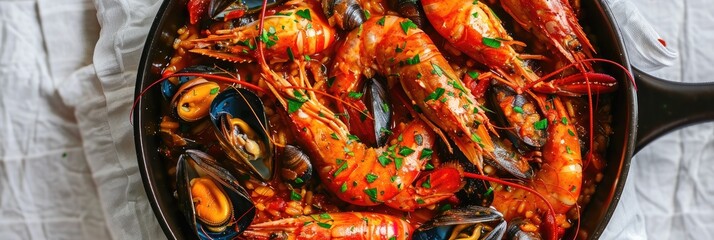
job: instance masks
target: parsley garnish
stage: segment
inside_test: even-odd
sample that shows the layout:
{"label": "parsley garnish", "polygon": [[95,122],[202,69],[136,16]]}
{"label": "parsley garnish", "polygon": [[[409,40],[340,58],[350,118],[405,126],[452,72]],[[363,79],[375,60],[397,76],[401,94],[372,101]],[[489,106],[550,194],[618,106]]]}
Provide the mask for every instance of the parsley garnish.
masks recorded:
{"label": "parsley garnish", "polygon": [[432,156],[433,152],[434,151],[428,148],[424,148],[421,153],[419,159],[430,158]]}
{"label": "parsley garnish", "polygon": [[334,133],[331,133],[331,138],[336,139],[334,140],[339,140],[339,139],[336,133],[332,132]]}
{"label": "parsley garnish", "polygon": [[408,147],[404,147],[404,146],[400,148],[399,153],[400,155],[404,156],[408,156],[416,151]]}
{"label": "parsley garnish", "polygon": [[487,46],[493,48],[498,48],[501,46],[501,42],[499,40],[491,38],[485,37],[482,38],[482,43]]}
{"label": "parsley garnish", "polygon": [[537,130],[543,130],[547,128],[548,123],[547,119],[543,119],[534,123],[534,128]]}
{"label": "parsley garnish", "polygon": [[575,136],[574,132],[572,130],[568,129],[568,134],[571,136]]}
{"label": "parsley garnish", "polygon": [[311,21],[311,17],[310,10],[308,9],[304,9],[302,10],[298,10],[296,11],[296,15],[297,15],[310,21]]}
{"label": "parsley garnish", "polygon": [[331,226],[333,225],[326,223],[320,222],[316,223],[321,227],[323,228],[330,229],[331,229]]}
{"label": "parsley garnish", "polygon": [[294,56],[292,51],[290,47],[287,47],[287,53],[290,61],[293,61],[294,60]]}
{"label": "parsley garnish", "polygon": [[378,177],[377,175],[370,173],[368,173],[365,177],[367,182],[369,183],[373,183]]}
{"label": "parsley garnish", "polygon": [[391,164],[391,160],[385,155],[380,155],[378,158],[378,162],[384,167],[386,167],[390,162]]}
{"label": "parsley garnish", "polygon": [[345,192],[347,191],[347,184],[345,183],[344,182],[341,186],[340,191],[344,193]]}
{"label": "parsley garnish", "polygon": [[426,97],[424,101],[435,100],[439,99],[444,93],[445,91],[445,89],[439,87],[433,92]]}
{"label": "parsley garnish", "polygon": [[215,95],[219,92],[219,88],[217,86],[216,88],[212,88],[210,91],[210,95]]}
{"label": "parsley garnish", "polygon": [[358,99],[362,97],[363,95],[363,93],[359,92],[354,92],[350,91],[348,94],[348,96],[349,98]]}
{"label": "parsley garnish", "polygon": [[297,101],[289,98],[287,99],[288,103],[288,114],[293,113],[300,109],[301,107],[304,103],[303,101]]}
{"label": "parsley garnish", "polygon": [[514,106],[513,109],[515,112],[523,114],[521,113],[525,113],[524,112],[522,108],[518,106]]}
{"label": "parsley garnish", "polygon": [[364,12],[365,18],[365,19],[369,19],[371,16],[370,12],[367,10],[362,11]]}
{"label": "parsley garnish", "polygon": [[405,21],[400,23],[400,25],[405,34],[407,34],[409,29],[417,29],[418,27],[415,23],[408,19]]}
{"label": "parsley garnish", "polygon": [[377,23],[379,25],[384,26],[386,17],[384,16],[378,20]]}
{"label": "parsley garnish", "polygon": [[300,201],[302,198],[302,196],[293,190],[290,195],[290,199],[296,201]]}
{"label": "parsley garnish", "polygon": [[425,166],[425,170],[433,170],[434,168],[434,167],[431,163],[427,163]]}
{"label": "parsley garnish", "polygon": [[431,188],[430,179],[430,175],[427,175],[427,177],[425,181],[421,184],[421,186],[427,189],[430,189]]}
{"label": "parsley garnish", "polygon": [[377,189],[375,188],[368,188],[370,189],[365,189],[364,192],[366,194],[369,196],[371,201],[377,203]]}
{"label": "parsley garnish", "polygon": [[568,124],[568,120],[567,117],[562,117],[562,119],[561,120],[563,124],[567,125]]}
{"label": "parsley garnish", "polygon": [[396,158],[394,159],[395,167],[397,170],[401,169],[403,162],[403,158]]}
{"label": "parsley garnish", "polygon": [[414,65],[418,63],[420,63],[420,61],[419,54],[417,54],[412,58],[408,58],[406,59],[406,63],[410,65]]}

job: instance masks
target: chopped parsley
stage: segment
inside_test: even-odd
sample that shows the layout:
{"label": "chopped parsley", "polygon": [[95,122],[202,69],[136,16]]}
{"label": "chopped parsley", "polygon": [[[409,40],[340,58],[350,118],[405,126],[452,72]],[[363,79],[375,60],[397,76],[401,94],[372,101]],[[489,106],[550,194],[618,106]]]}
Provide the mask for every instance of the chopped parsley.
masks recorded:
{"label": "chopped parsley", "polygon": [[534,123],[534,128],[537,130],[543,130],[547,128],[548,123],[547,119],[543,119]]}
{"label": "chopped parsley", "polygon": [[365,10],[363,11],[366,19],[369,19],[371,16],[370,12],[367,10]]}
{"label": "chopped parsley", "polygon": [[400,148],[399,153],[400,155],[404,156],[408,156],[415,152],[416,151],[408,147],[403,146],[403,147]]}
{"label": "chopped parsley", "polygon": [[368,173],[365,177],[366,181],[369,183],[373,183],[378,177],[377,175],[370,173]]}
{"label": "chopped parsley", "polygon": [[397,170],[401,169],[403,162],[403,158],[396,158],[394,159],[395,167]]}
{"label": "chopped parsley", "polygon": [[311,17],[310,10],[308,9],[304,9],[300,10],[297,10],[295,14],[301,17],[310,21],[311,21]]}
{"label": "chopped parsley", "polygon": [[210,95],[216,95],[219,91],[220,88],[216,87],[217,88],[212,88],[210,91]]}
{"label": "chopped parsley", "polygon": [[407,34],[409,29],[418,29],[418,27],[415,23],[408,19],[405,21],[400,23],[400,25],[405,34]]}
{"label": "chopped parsley", "polygon": [[575,134],[572,130],[568,129],[568,134],[571,136],[575,136]]}
{"label": "chopped parsley", "polygon": [[430,189],[432,187],[430,183],[430,175],[427,175],[426,180],[420,185],[423,187],[427,189]]}
{"label": "chopped parsley", "polygon": [[341,185],[340,192],[341,192],[343,193],[347,191],[347,185],[348,184],[344,183]]}
{"label": "chopped parsley", "polygon": [[357,99],[361,98],[364,94],[360,92],[354,92],[350,91],[348,94],[349,99],[350,98]]}
{"label": "chopped parsley", "polygon": [[330,215],[327,213],[323,213],[319,215],[321,219],[332,219]]}
{"label": "chopped parsley", "polygon": [[420,63],[420,61],[419,54],[416,54],[415,56],[411,58],[407,58],[406,61],[407,64],[410,65],[414,65],[418,63]]}
{"label": "chopped parsley", "polygon": [[332,225],[327,223],[319,222],[318,221],[317,225],[323,228],[330,229],[331,229]]}
{"label": "chopped parsley", "polygon": [[337,159],[337,164],[340,165],[338,169],[337,169],[333,175],[335,177],[337,177],[337,175],[346,169],[348,168],[347,163],[346,161],[341,159]]}
{"label": "chopped parsley", "polygon": [[482,43],[487,46],[493,48],[497,48],[501,47],[501,43],[499,40],[491,38],[485,37],[482,38]]}
{"label": "chopped parsley", "polygon": [[368,188],[370,189],[365,189],[364,192],[366,194],[369,196],[371,201],[377,203],[377,189],[375,188]]}
{"label": "chopped parsley", "polygon": [[294,60],[294,56],[292,51],[290,47],[287,47],[287,54],[289,58],[290,61],[293,61]]}
{"label": "chopped parsley", "polygon": [[390,109],[388,104],[387,103],[383,103],[381,104],[381,108],[385,113],[389,112]]}
{"label": "chopped parsley", "polygon": [[434,167],[431,163],[427,163],[425,166],[425,170],[433,170],[434,168]]}
{"label": "chopped parsley", "polygon": [[426,102],[430,100],[436,100],[440,98],[445,92],[445,89],[438,87],[440,88],[436,88],[436,90],[428,95],[425,99],[424,101]]}
{"label": "chopped parsley", "polygon": [[478,12],[475,12],[472,14],[473,18],[478,18]]}
{"label": "chopped parsley", "polygon": [[378,162],[384,167],[386,167],[390,162],[391,164],[391,160],[385,155],[380,155],[378,158]]}
{"label": "chopped parsley", "polygon": [[304,59],[307,61],[310,61],[311,59],[312,58],[308,55],[304,55]]}
{"label": "chopped parsley", "polygon": [[521,113],[525,113],[524,112],[522,108],[518,106],[514,106],[513,109],[515,112],[523,114]]}
{"label": "chopped parsley", "polygon": [[296,201],[300,201],[302,198],[302,196],[298,193],[293,190],[290,195],[290,199]]}
{"label": "chopped parsley", "polygon": [[562,117],[562,119],[561,120],[563,124],[567,125],[568,124],[568,120],[567,117]]}
{"label": "chopped parsley", "polygon": [[287,100],[288,102],[288,114],[293,113],[300,109],[301,107],[304,103],[304,101],[299,101],[288,98]]}
{"label": "chopped parsley", "polygon": [[434,151],[428,148],[424,148],[421,153],[419,159],[420,159],[430,158],[432,156],[433,152]]}
{"label": "chopped parsley", "polygon": [[442,76],[444,73],[443,69],[441,67],[434,63],[432,63],[432,69],[433,67],[432,74],[434,74],[440,76]]}
{"label": "chopped parsley", "polygon": [[304,180],[303,179],[298,177],[299,178],[297,178],[293,181],[297,184],[305,183],[304,182]]}
{"label": "chopped parsley", "polygon": [[377,23],[379,25],[384,26],[386,17],[384,16],[378,20]]}
{"label": "chopped parsley", "polygon": [[339,138],[336,133],[332,132],[334,133],[331,133],[331,138],[337,140],[339,140]]}

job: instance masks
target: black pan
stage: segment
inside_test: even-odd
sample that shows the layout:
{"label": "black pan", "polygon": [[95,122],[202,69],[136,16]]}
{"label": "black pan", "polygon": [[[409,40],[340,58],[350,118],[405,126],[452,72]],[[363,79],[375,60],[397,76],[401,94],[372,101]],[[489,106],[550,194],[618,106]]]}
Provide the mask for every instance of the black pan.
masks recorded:
{"label": "black pan", "polygon": [[[607,155],[607,167],[604,172],[604,179],[599,185],[591,201],[582,214],[581,229],[586,232],[589,239],[597,239],[605,228],[617,205],[626,180],[632,155],[653,140],[667,132],[692,124],[714,119],[714,84],[687,84],[664,81],[634,69],[633,73],[637,81],[637,91],[621,71],[613,67],[604,69],[619,80],[619,90],[614,94],[613,115],[613,133]],[[195,237],[178,210],[177,203],[169,188],[169,182],[174,180],[167,177],[166,170],[158,153],[159,139],[156,134],[160,118],[160,112],[155,103],[161,101],[160,92],[157,87],[142,97],[135,110],[133,120],[138,161],[145,189],[158,221],[169,239],[191,239]],[[138,71],[135,96],[155,80],[159,79],[161,70],[173,55],[172,44],[178,28],[184,23],[187,16],[185,8],[187,0],[164,0],[150,30],[142,56]],[[587,20],[584,24],[597,38],[593,41],[598,48],[601,57],[615,61],[630,69],[630,65],[620,34],[610,10],[601,0],[582,0],[582,12]]]}

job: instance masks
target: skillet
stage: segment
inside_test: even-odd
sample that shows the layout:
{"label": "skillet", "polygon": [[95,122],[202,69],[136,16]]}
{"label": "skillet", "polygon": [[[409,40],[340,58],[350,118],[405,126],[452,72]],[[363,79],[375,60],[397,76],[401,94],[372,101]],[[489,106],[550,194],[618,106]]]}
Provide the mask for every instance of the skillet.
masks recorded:
{"label": "skillet", "polygon": [[[578,236],[596,240],[606,227],[616,207],[623,189],[633,154],[658,137],[670,131],[689,125],[714,119],[714,83],[698,84],[675,83],[659,79],[636,69],[632,71],[637,83],[636,89],[623,72],[611,66],[605,66],[604,71],[618,79],[619,89],[615,92],[612,107],[613,121],[612,125],[614,133],[609,143],[603,181],[599,184],[589,204],[584,207],[581,220],[581,230],[588,234]],[[139,167],[146,192],[158,221],[167,237],[171,239],[194,239],[195,237],[180,212],[176,201],[169,187],[173,179],[168,177],[158,151],[160,139],[157,135],[161,111],[153,104],[162,100],[159,88],[154,88],[146,93],[139,101],[133,113],[134,135]],[[178,28],[182,26],[188,16],[185,8],[187,0],[164,0],[154,20],[145,44],[139,66],[135,92],[135,97],[153,82],[161,77],[161,71],[172,56],[173,52],[172,44]],[[630,65],[619,30],[610,10],[602,0],[583,0],[581,12],[586,20],[582,24],[595,36],[593,43],[597,46],[599,57],[612,60],[630,69]]]}

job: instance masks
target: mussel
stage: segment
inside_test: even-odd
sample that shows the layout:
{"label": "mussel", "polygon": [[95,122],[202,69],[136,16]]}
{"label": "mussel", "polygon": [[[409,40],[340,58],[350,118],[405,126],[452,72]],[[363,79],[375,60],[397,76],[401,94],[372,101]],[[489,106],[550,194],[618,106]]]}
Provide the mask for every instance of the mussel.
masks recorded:
{"label": "mussel", "polygon": [[420,29],[424,29],[424,25],[428,23],[424,12],[422,8],[422,5],[419,0],[388,0],[388,5],[389,3],[391,9],[393,9],[398,12],[401,16],[409,19],[417,25]]}
{"label": "mussel", "polygon": [[297,147],[290,145],[286,145],[279,159],[281,160],[281,178],[286,181],[294,187],[300,187],[306,184],[312,177],[313,168],[309,156]]}
{"label": "mussel", "polygon": [[171,101],[171,105],[178,117],[182,120],[188,122],[193,122],[199,120],[208,115],[210,105],[220,90],[220,86],[216,83],[202,78],[195,78],[181,85],[181,86],[174,95]]}
{"label": "mussel", "polygon": [[268,123],[264,110],[263,103],[257,95],[247,89],[237,88],[228,88],[217,95],[210,107],[210,120],[214,127],[215,133],[222,147],[230,159],[232,163],[237,165],[237,171],[246,172],[263,181],[267,181],[273,177],[275,166],[275,162],[272,157],[274,147],[268,135]]}
{"label": "mussel", "polygon": [[543,239],[537,231],[533,231],[527,232],[528,231],[523,231],[522,226],[528,224],[532,224],[527,221],[520,218],[518,218],[510,221],[507,228],[506,233],[506,238],[513,240],[538,240]]}
{"label": "mussel", "polygon": [[491,102],[496,111],[496,120],[503,124],[508,128],[513,130],[506,131],[506,135],[511,139],[516,147],[523,150],[529,150],[528,147],[541,147],[545,144],[547,137],[546,126],[548,120],[541,116],[537,110],[538,106],[537,101],[530,96],[525,94],[518,94],[508,87],[498,84],[494,84],[489,93]]}
{"label": "mussel", "polygon": [[[239,18],[245,15],[257,12],[263,5],[263,0],[211,0],[208,9],[208,16],[214,20],[221,21],[234,19]],[[282,1],[276,0],[268,0],[267,3],[268,7],[275,5]]]}
{"label": "mussel", "polygon": [[516,149],[506,141],[497,138],[493,138],[494,152],[493,151],[494,159],[486,158],[486,161],[492,165],[507,172],[516,177],[522,179],[529,179],[533,177],[534,171],[526,158]]}
{"label": "mussel", "polygon": [[334,24],[344,30],[349,31],[361,25],[367,19],[363,10],[359,4],[359,0],[322,0],[321,3],[323,12],[328,18],[329,24]]}
{"label": "mussel", "polygon": [[367,109],[372,113],[373,119],[373,127],[372,131],[373,135],[369,138],[373,138],[377,146],[383,146],[386,142],[388,136],[383,129],[389,129],[389,126],[392,114],[390,105],[386,91],[378,79],[372,78],[366,85],[364,90],[365,94]]}
{"label": "mussel", "polygon": [[446,210],[438,216],[428,221],[413,233],[413,239],[420,240],[441,240],[459,238],[496,240],[501,239],[506,231],[506,222],[503,218],[502,214],[494,209],[478,206],[468,206],[461,208]]}
{"label": "mussel", "polygon": [[180,156],[177,165],[177,193],[179,200],[179,207],[195,232],[200,239],[233,239],[249,226],[255,215],[254,205],[245,189],[239,185],[237,180],[224,169],[218,165],[215,159],[205,153],[195,150],[188,150]]}

